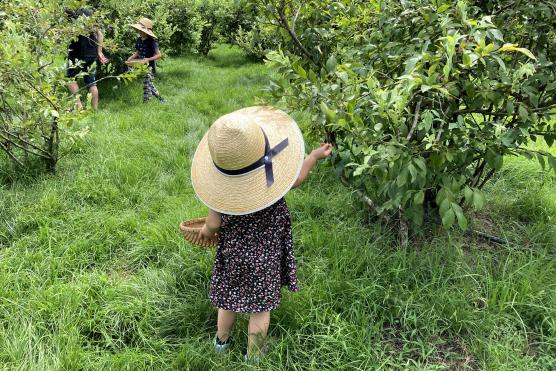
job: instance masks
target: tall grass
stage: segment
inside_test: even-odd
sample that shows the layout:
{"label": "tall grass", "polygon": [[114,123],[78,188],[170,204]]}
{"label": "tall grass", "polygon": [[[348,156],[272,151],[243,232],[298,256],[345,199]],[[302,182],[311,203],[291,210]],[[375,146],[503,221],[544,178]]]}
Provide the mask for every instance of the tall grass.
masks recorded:
{"label": "tall grass", "polygon": [[[169,102],[142,104],[140,81],[112,90],[110,85],[101,86],[101,111],[85,120],[92,130],[79,152],[62,160],[58,175],[29,180],[4,172],[0,192],[0,369],[56,370],[99,369],[135,370],[152,369],[228,370],[257,368],[241,361],[246,344],[246,318],[241,317],[233,335],[236,344],[228,355],[219,358],[212,350],[216,312],[208,302],[207,294],[214,252],[189,245],[181,239],[176,227],[181,220],[204,215],[207,211],[195,197],[190,184],[190,160],[198,142],[210,124],[221,114],[255,103],[270,74],[264,66],[247,62],[236,49],[221,46],[206,58],[190,57],[164,61],[156,84]],[[507,238],[510,244],[499,247],[457,232],[445,233],[430,225],[426,237],[415,238],[407,249],[398,246],[393,233],[369,217],[357,198],[337,182],[331,170],[324,164],[314,171],[307,184],[286,196],[292,215],[301,288],[300,293],[284,293],[283,302],[271,317],[271,351],[258,368],[271,370],[350,369],[556,369],[556,176],[538,171],[538,165],[523,159],[507,159],[503,173],[488,188],[488,208],[475,216],[473,227]]]}

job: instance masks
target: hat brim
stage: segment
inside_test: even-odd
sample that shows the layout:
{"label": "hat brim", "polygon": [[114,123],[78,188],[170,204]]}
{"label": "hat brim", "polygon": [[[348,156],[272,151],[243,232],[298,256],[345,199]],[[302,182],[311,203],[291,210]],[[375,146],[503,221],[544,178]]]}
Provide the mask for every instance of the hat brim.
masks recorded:
{"label": "hat brim", "polygon": [[271,148],[275,146],[283,140],[288,137],[288,146],[272,159],[274,182],[271,186],[267,188],[266,177],[264,167],[240,176],[232,176],[226,175],[219,171],[214,164],[211,157],[208,144],[208,131],[204,136],[198,146],[193,158],[191,170],[191,177],[194,190],[201,201],[212,210],[229,215],[244,215],[261,210],[273,204],[283,197],[292,187],[300,173],[305,153],[303,136],[296,122],[287,113],[272,107],[258,106],[241,109],[235,113],[248,115],[253,118],[266,134]]}
{"label": "hat brim", "polygon": [[136,24],[132,24],[129,26],[136,30],[144,33],[156,39],[157,39],[157,36],[150,30],[141,26],[142,25]]}

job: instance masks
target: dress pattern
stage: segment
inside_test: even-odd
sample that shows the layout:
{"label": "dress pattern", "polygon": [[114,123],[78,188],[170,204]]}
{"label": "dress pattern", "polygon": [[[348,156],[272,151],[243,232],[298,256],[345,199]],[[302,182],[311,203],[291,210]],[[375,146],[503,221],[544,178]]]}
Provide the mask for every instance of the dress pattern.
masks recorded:
{"label": "dress pattern", "polygon": [[223,214],[219,238],[211,282],[209,297],[213,305],[219,308],[235,312],[252,313],[269,311],[277,307],[281,300],[281,286],[288,286],[290,291],[298,291],[296,262],[294,257],[290,213],[283,198],[274,204],[260,211],[251,214],[236,216]]}

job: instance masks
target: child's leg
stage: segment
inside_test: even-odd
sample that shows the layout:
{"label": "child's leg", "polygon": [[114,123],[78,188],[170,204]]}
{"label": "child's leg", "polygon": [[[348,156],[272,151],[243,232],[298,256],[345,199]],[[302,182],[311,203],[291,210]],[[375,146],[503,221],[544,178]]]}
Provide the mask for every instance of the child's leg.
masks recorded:
{"label": "child's leg", "polygon": [[266,311],[268,312],[253,313],[250,315],[248,328],[248,356],[261,351],[262,346],[263,347],[265,338],[266,338],[270,322],[270,311]]}
{"label": "child's leg", "polygon": [[143,101],[145,102],[151,99],[153,95],[151,85],[152,87],[152,77],[150,73],[148,73],[144,76],[143,87]]}
{"label": "child's leg", "polygon": [[217,330],[217,336],[222,342],[226,342],[229,337],[236,318],[236,313],[222,309],[218,309]]}
{"label": "child's leg", "polygon": [[159,98],[160,96],[160,94],[154,85],[154,74],[153,76],[150,72],[151,77],[150,81],[151,85],[151,91],[152,95]]}

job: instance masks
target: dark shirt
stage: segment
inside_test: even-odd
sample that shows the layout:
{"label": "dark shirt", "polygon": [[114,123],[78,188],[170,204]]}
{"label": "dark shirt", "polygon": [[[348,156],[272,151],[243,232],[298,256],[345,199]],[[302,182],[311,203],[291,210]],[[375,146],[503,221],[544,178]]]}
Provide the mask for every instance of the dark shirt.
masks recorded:
{"label": "dark shirt", "polygon": [[[69,46],[69,56],[68,54],[70,60],[83,60],[87,61],[96,60],[97,56],[97,42],[96,33],[91,33],[89,36],[79,35],[77,39],[71,42]],[[76,11],[71,11],[67,14],[73,19],[76,19],[81,16],[87,17],[91,17],[93,13],[90,9],[82,8]]]}
{"label": "dark shirt", "polygon": [[93,60],[97,58],[97,44],[96,35],[93,33],[88,36],[79,35],[78,39],[72,42],[69,47],[69,59],[89,60]]}
{"label": "dark shirt", "polygon": [[[158,44],[154,38],[149,37],[145,39],[138,37],[136,43],[136,49],[138,53],[138,57],[141,59],[144,58],[149,58],[154,56],[159,48]],[[154,72],[156,69],[156,65],[155,61],[149,61],[149,65]]]}

